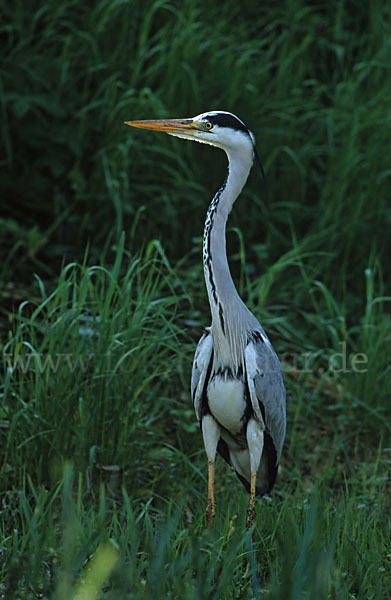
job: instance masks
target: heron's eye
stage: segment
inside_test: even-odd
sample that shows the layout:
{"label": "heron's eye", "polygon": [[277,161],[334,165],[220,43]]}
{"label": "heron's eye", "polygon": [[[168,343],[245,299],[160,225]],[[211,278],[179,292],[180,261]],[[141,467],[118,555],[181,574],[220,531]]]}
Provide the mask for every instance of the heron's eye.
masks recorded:
{"label": "heron's eye", "polygon": [[205,122],[205,127],[207,130],[211,130],[213,126],[214,125],[210,122]]}

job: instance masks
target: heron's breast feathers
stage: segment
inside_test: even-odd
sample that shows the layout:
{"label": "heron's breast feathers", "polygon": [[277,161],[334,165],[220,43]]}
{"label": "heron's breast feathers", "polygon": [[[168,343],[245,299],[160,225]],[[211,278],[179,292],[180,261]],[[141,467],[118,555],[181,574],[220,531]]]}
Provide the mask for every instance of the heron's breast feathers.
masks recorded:
{"label": "heron's breast feathers", "polygon": [[211,413],[219,424],[232,433],[236,433],[243,428],[244,415],[246,411],[246,398],[245,387],[242,379],[234,378],[228,378],[223,375],[215,375],[208,385],[207,394],[209,409]]}

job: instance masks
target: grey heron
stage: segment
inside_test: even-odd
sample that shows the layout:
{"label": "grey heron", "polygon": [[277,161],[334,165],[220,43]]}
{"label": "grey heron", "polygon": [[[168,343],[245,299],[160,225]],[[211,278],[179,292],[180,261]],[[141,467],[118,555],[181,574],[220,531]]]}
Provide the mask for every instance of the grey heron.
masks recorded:
{"label": "grey heron", "polygon": [[255,499],[268,493],[274,485],[284,440],[286,427],[285,404],[285,390],[280,362],[263,328],[241,299],[232,280],[227,259],[225,230],[228,216],[247,179],[255,157],[262,168],[255,146],[254,136],[240,119],[231,113],[220,111],[210,111],[188,119],[133,121],[125,122],[129,126],[165,132],[174,136],[215,146],[224,150],[228,158],[228,173],[227,178],[210,203],[206,216],[203,241],[203,262],[206,287],[210,305],[212,322],[199,341],[194,358],[191,381],[191,391],[196,415],[201,427],[208,463],[208,500],[206,513],[209,527],[213,525],[216,511],[215,494],[215,461],[217,452],[231,465],[250,496],[246,527],[251,527],[255,520]]}

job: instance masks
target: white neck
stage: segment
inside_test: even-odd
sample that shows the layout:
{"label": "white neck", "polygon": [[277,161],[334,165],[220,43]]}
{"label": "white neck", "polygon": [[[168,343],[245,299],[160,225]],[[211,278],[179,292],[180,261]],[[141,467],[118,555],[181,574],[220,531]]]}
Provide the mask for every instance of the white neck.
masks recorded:
{"label": "white neck", "polygon": [[234,151],[226,151],[229,163],[228,178],[210,204],[205,221],[203,250],[205,279],[212,317],[212,333],[216,337],[215,344],[217,352],[221,354],[220,361],[224,362],[226,352],[230,352],[231,356],[240,356],[245,342],[243,337],[247,330],[246,326],[255,320],[242,301],[236,289],[231,276],[227,259],[225,229],[228,216],[234,203],[241,191],[246,181],[253,162],[253,150],[251,144]]}

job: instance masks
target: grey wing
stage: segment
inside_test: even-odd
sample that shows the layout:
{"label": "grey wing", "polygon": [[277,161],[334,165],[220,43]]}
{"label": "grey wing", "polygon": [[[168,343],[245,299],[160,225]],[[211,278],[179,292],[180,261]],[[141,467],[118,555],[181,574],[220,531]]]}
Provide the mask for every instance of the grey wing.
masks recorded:
{"label": "grey wing", "polygon": [[197,418],[200,422],[201,418],[201,400],[207,374],[213,351],[213,343],[212,336],[207,329],[200,339],[196,349],[193,364],[191,380],[191,391],[193,403]]}
{"label": "grey wing", "polygon": [[247,378],[252,406],[256,416],[264,421],[265,429],[272,439],[276,452],[278,465],[285,437],[286,425],[285,390],[281,366],[280,362],[266,335],[263,332],[248,344],[245,351]]}

